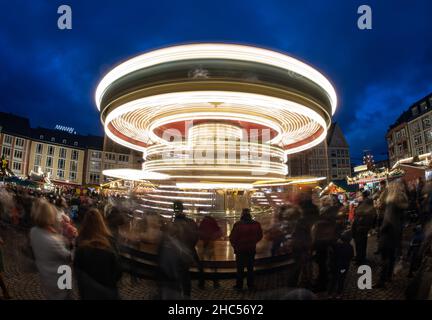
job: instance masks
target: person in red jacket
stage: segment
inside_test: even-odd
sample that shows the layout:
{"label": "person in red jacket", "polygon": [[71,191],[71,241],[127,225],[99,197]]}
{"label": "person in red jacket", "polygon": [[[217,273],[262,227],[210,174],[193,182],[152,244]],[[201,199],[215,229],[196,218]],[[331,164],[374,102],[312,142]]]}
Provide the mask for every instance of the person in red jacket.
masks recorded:
{"label": "person in red jacket", "polygon": [[244,268],[247,267],[247,285],[250,290],[254,288],[254,276],[253,272],[256,249],[256,244],[262,239],[263,235],[261,224],[253,220],[249,209],[245,208],[242,212],[240,220],[234,224],[229,237],[231,245],[233,246],[236,257],[237,273],[237,280],[234,289],[240,290],[243,288]]}

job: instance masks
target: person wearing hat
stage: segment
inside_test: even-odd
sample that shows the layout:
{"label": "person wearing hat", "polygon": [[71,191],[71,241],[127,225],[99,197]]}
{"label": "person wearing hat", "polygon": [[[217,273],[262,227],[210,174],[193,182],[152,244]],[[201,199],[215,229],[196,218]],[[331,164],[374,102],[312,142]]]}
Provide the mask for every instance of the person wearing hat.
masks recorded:
{"label": "person wearing hat", "polygon": [[234,224],[229,237],[231,245],[233,246],[236,258],[237,272],[237,280],[234,289],[241,290],[243,287],[244,269],[247,268],[247,285],[249,290],[254,289],[254,276],[253,272],[256,249],[256,244],[262,239],[263,235],[262,229],[260,223],[252,219],[249,208],[244,208],[242,212],[240,220]]}

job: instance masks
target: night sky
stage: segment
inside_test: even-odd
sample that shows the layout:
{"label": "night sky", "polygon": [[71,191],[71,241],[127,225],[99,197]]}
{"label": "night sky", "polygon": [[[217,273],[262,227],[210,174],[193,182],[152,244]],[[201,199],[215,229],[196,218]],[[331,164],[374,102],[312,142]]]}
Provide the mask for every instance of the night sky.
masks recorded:
{"label": "night sky", "polygon": [[[384,157],[387,149],[384,136],[388,127],[408,106],[432,91],[432,1],[291,1],[287,0],[207,1],[134,1],[130,0],[108,1],[0,0],[0,110],[30,117],[32,125],[53,128],[56,123],[73,127],[81,134],[103,134],[93,96],[97,83],[106,72],[121,61],[148,50],[174,44],[203,41],[222,41],[257,45],[283,51],[314,66],[325,74],[334,83],[340,102],[334,119],[341,125],[350,145],[353,162],[359,162],[364,149],[372,150],[376,158]],[[73,30],[59,30],[57,26],[57,8],[62,4],[71,5],[73,13]],[[357,8],[363,4],[371,5],[373,14],[373,30],[359,30],[357,26]]]}

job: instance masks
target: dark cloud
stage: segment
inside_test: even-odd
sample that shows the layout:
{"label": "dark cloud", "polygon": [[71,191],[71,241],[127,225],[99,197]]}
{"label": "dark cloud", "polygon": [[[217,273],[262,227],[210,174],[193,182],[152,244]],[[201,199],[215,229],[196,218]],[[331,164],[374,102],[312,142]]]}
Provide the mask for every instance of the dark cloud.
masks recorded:
{"label": "dark cloud", "polygon": [[63,31],[57,29],[57,8],[65,1],[47,0],[19,0],[3,2],[0,14],[0,70],[1,110],[13,112],[30,117],[33,125],[52,126],[57,123],[73,126],[81,133],[103,133],[93,99],[94,90],[98,81],[112,66],[143,51],[171,44],[198,41],[224,41],[254,44],[284,51],[318,68],[330,78],[336,86],[340,102],[335,118],[347,135],[354,158],[360,158],[363,149],[370,149],[379,156],[387,150],[384,135],[389,125],[413,102],[432,91],[432,49],[430,17],[432,2],[426,0],[413,2],[402,1],[367,1],[373,11],[373,30],[361,31],[357,28],[357,9],[364,1],[227,1],[101,1],[67,1],[73,10],[73,30]]}

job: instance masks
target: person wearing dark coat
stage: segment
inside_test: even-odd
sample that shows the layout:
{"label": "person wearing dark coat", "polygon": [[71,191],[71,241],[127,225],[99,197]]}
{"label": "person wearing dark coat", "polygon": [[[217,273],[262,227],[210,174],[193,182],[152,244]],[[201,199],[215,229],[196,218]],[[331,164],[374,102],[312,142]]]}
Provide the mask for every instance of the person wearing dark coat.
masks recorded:
{"label": "person wearing dark coat", "polygon": [[315,260],[318,265],[318,275],[315,286],[315,291],[318,292],[326,291],[328,280],[328,254],[329,248],[333,245],[337,238],[337,231],[336,219],[338,212],[338,208],[333,205],[331,197],[327,196],[322,199],[322,205],[319,218],[316,223],[312,227],[311,233],[312,235],[312,247],[315,253]]}
{"label": "person wearing dark coat", "polygon": [[109,230],[105,224],[102,216],[97,209],[91,209],[86,214],[81,228],[74,259],[74,267],[78,285],[79,295],[82,300],[116,300],[120,299],[117,284],[121,277],[122,273],[122,269],[119,258],[113,243],[113,239]]}
{"label": "person wearing dark coat", "polygon": [[350,231],[345,231],[340,238],[331,248],[329,256],[330,282],[328,293],[332,298],[335,292],[337,300],[340,298],[344,288],[344,284],[350,265],[352,259],[354,255],[354,251],[352,245],[350,244],[352,237]]}
{"label": "person wearing dark coat", "polygon": [[189,270],[192,265],[197,264],[201,272],[202,266],[197,254],[195,247],[199,239],[199,232],[197,224],[191,219],[186,216],[183,211],[183,203],[177,200],[173,204],[175,216],[173,222],[168,223],[164,228],[159,251],[159,263],[162,275],[162,299],[190,299],[191,295],[191,279]]}
{"label": "person wearing dark coat", "polygon": [[254,270],[253,272],[256,249],[256,244],[262,239],[263,235],[262,229],[260,223],[253,220],[249,209],[243,209],[240,221],[235,223],[232,229],[229,237],[231,245],[233,246],[236,258],[237,272],[237,280],[234,288],[240,291],[243,287],[244,269],[247,268],[247,285],[249,289],[254,289]]}
{"label": "person wearing dark coat", "polygon": [[352,234],[354,239],[356,252],[356,262],[359,266],[366,263],[367,248],[368,236],[369,231],[372,229],[376,222],[377,216],[373,201],[369,196],[369,192],[364,191],[362,195],[362,201],[356,209],[354,219],[352,226]]}

